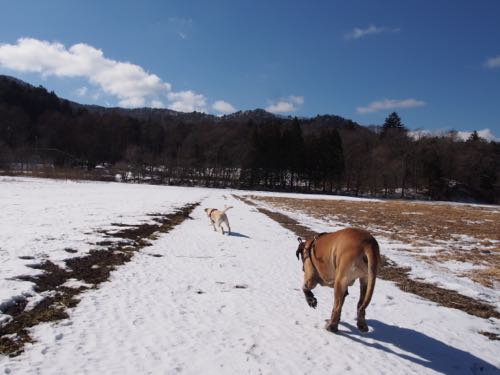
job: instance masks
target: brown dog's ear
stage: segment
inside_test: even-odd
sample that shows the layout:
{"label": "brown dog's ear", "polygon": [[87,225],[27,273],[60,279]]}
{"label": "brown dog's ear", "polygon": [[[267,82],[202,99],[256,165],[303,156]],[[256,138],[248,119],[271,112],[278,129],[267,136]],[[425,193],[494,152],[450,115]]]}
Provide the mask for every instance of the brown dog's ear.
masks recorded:
{"label": "brown dog's ear", "polygon": [[299,242],[300,242],[296,251],[296,256],[298,260],[302,257],[303,257],[303,250],[305,246],[305,242],[299,237]]}
{"label": "brown dog's ear", "polygon": [[302,253],[300,247],[299,247],[296,252],[296,256],[299,261],[300,258],[299,257]]}

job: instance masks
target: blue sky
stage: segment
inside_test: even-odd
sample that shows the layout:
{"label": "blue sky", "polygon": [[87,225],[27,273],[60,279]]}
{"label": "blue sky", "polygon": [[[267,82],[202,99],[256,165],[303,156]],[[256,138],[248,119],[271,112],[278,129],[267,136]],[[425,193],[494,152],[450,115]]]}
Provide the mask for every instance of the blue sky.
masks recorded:
{"label": "blue sky", "polygon": [[500,138],[500,1],[492,0],[377,1],[335,0],[293,1],[272,0],[182,1],[141,1],[1,0],[0,5],[0,74],[9,74],[54,91],[60,96],[80,102],[112,106],[157,106],[186,111],[197,110],[218,114],[261,107],[282,115],[313,116],[320,114],[337,114],[365,125],[381,124],[390,112],[397,111],[410,129],[422,128],[435,131],[451,129],[462,131],[488,129]]}

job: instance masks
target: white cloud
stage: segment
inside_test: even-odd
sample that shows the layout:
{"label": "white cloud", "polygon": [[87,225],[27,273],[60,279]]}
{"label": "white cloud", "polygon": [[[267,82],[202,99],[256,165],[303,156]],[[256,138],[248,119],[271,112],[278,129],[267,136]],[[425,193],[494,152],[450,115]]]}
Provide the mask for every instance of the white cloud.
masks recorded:
{"label": "white cloud", "polygon": [[160,100],[152,100],[151,103],[151,107],[154,108],[165,108],[165,107],[164,103]]}
{"label": "white cloud", "polygon": [[79,78],[83,78],[106,94],[117,98],[119,105],[130,107],[144,106],[147,101],[158,103],[165,97],[171,102],[169,107],[180,111],[205,110],[205,96],[190,91],[172,92],[170,83],[162,81],[157,75],[148,73],[141,67],[132,63],[113,60],[105,57],[103,51],[87,44],[79,43],[67,48],[62,43],[44,41],[31,38],[21,38],[14,44],[0,44],[0,66],[19,72],[32,72],[39,73],[45,77],[49,76]]}
{"label": "white cloud", "polygon": [[[500,141],[500,138],[495,137],[495,136],[489,128],[484,128],[486,129],[478,130],[477,132],[479,136],[480,137],[488,141]],[[457,132],[456,133],[458,138],[462,139],[463,140],[467,140],[473,132],[469,131],[459,131]]]}
{"label": "white cloud", "polygon": [[444,133],[441,131],[433,131],[425,129],[416,129],[418,130],[410,131],[409,130],[408,135],[413,138],[413,139],[418,140],[425,137],[441,136]]}
{"label": "white cloud", "polygon": [[411,98],[409,99],[401,99],[403,100],[395,99],[386,99],[378,101],[375,101],[364,107],[357,107],[357,112],[364,114],[376,112],[382,110],[390,110],[404,108],[413,108],[425,106],[427,104],[423,101]]}
{"label": "white cloud", "polygon": [[132,98],[128,98],[120,100],[118,104],[119,104],[120,107],[133,108],[145,107],[145,99],[141,97],[130,97]]}
{"label": "white cloud", "polygon": [[492,58],[490,58],[485,62],[485,66],[489,68],[500,68],[500,55]]}
{"label": "white cloud", "polygon": [[84,87],[79,88],[76,90],[75,91],[76,95],[80,96],[81,97],[87,96],[86,95],[88,91],[88,88],[86,86],[82,86]]}
{"label": "white cloud", "polygon": [[398,28],[394,28],[378,27],[374,25],[370,25],[370,26],[364,29],[355,27],[352,31],[348,32],[350,33],[345,34],[345,38],[349,40],[355,39],[359,39],[368,35],[376,34],[384,32],[398,32],[401,30]]}
{"label": "white cloud", "polygon": [[193,91],[187,90],[189,91],[175,92],[168,92],[168,98],[171,102],[168,107],[173,110],[184,112],[194,112],[192,111],[206,112],[206,99],[203,95],[194,93]]}
{"label": "white cloud", "polygon": [[217,100],[219,101],[214,102],[212,106],[213,109],[218,112],[223,114],[232,113],[236,111],[236,109],[229,103],[222,100]]}
{"label": "white cloud", "polygon": [[[453,137],[460,140],[467,140],[473,132],[471,131],[461,131],[439,130],[434,130],[421,129],[409,132],[409,135],[415,139],[419,139],[425,137],[441,137],[446,136]],[[496,137],[494,133],[488,128],[476,131],[480,137],[488,141],[493,141],[500,142],[500,138]]]}
{"label": "white cloud", "polygon": [[290,97],[278,99],[277,101],[270,101],[268,107],[264,108],[269,112],[274,113],[284,113],[297,111],[304,102],[304,98],[301,96],[288,96]]}

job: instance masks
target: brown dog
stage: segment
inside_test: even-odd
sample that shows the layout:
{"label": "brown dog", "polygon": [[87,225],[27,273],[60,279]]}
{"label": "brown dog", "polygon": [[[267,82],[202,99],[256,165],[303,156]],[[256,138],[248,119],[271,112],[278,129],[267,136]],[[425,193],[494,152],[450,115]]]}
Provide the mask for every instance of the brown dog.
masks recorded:
{"label": "brown dog", "polygon": [[365,310],[370,302],[374,289],[377,272],[380,262],[379,246],[373,235],[361,229],[349,228],[332,233],[323,233],[304,242],[299,236],[299,245],[296,252],[297,258],[301,257],[303,262],[304,278],[303,291],[308,305],[314,308],[317,306],[317,301],[311,290],[318,284],[334,288],[334,305],[330,319],[326,326],[327,331],[337,332],[342,308],[345,298],[348,294],[348,286],[352,286],[357,278],[360,282],[360,296],[357,308],[357,326],[360,331],[367,332],[368,328],[365,319]]}
{"label": "brown dog", "polygon": [[214,231],[221,231],[223,235],[224,233],[223,223],[225,226],[229,235],[231,232],[229,221],[225,212],[233,206],[228,206],[221,211],[217,209],[213,208],[205,208],[204,210],[209,218],[214,229]]}

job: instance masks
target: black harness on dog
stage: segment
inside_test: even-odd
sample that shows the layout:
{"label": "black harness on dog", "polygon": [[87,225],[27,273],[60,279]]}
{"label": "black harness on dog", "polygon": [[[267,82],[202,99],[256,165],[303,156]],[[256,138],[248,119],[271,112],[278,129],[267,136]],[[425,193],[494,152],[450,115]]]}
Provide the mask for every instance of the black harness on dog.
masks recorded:
{"label": "black harness on dog", "polygon": [[325,232],[319,234],[315,236],[308,247],[305,247],[305,243],[301,244],[298,249],[296,253],[297,258],[299,259],[299,255],[302,260],[303,264],[303,272],[304,270],[304,266],[305,260],[309,258],[311,259],[311,263],[314,269],[316,270],[313,259],[313,253],[317,239],[326,233]]}

